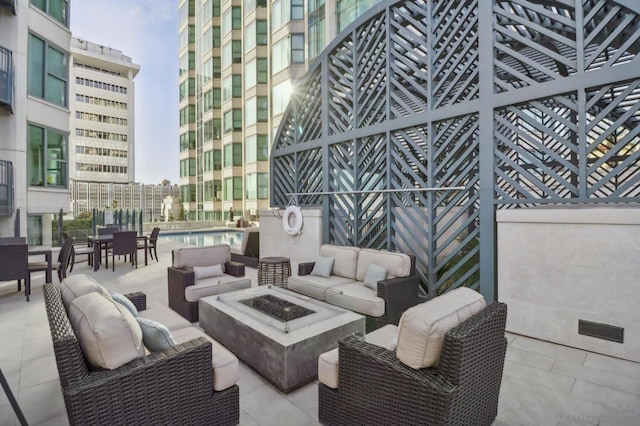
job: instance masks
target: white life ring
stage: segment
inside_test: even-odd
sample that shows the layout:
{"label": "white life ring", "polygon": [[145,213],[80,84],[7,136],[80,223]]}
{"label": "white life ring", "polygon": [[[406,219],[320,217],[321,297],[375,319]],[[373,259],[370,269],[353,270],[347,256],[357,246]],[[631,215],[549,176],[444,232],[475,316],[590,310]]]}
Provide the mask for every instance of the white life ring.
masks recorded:
{"label": "white life ring", "polygon": [[[289,235],[294,236],[299,235],[302,228],[303,223],[303,219],[300,207],[295,205],[291,205],[286,208],[283,216],[282,221],[284,231]],[[291,215],[295,216],[292,225],[290,220]]]}

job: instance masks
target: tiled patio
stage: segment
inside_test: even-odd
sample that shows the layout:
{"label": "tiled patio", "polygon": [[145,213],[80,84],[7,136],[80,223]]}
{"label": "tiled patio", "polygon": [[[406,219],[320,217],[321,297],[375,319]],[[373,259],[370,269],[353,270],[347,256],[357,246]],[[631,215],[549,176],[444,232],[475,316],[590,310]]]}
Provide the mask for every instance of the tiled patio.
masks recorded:
{"label": "tiled patio", "polygon": [[[509,343],[496,425],[640,425],[640,364],[621,360],[520,336],[508,335]],[[15,283],[0,284],[0,365],[30,425],[68,425],[58,379],[42,294],[43,273],[35,279],[31,302],[27,303],[22,293],[17,294]],[[317,425],[317,381],[287,395],[280,393],[241,363],[240,382],[240,424],[245,425]],[[160,239],[158,251],[160,262],[150,261],[146,268],[141,260],[137,270],[126,264],[116,264],[116,271],[102,269],[95,273],[85,262],[77,264],[72,274],[87,273],[108,288],[122,292],[143,291],[147,294],[148,304],[167,303],[166,270],[171,258],[170,249],[182,245]],[[0,392],[0,425],[13,425],[18,423],[5,395]],[[256,270],[248,268],[248,274],[256,286]]]}

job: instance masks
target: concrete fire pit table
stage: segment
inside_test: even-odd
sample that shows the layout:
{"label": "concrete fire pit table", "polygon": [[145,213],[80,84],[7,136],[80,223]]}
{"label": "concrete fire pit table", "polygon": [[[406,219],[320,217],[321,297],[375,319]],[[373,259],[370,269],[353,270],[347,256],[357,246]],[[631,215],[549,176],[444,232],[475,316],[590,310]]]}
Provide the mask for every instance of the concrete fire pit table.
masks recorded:
{"label": "concrete fire pit table", "polygon": [[355,313],[288,290],[271,286],[261,286],[200,299],[200,326],[208,334],[231,351],[239,358],[281,391],[287,393],[317,378],[317,361],[320,354],[338,346],[338,338],[357,333],[365,334],[365,317]]}

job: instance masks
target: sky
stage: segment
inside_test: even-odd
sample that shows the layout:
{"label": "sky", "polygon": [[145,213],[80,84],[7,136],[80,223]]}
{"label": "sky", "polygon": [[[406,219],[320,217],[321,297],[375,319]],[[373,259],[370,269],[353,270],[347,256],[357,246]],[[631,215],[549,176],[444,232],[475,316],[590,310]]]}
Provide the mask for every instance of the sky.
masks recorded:
{"label": "sky", "polygon": [[141,67],[135,79],[135,181],[146,184],[156,184],[167,178],[176,185],[179,179],[178,100],[178,15],[177,0],[71,0],[70,23],[72,35],[77,38],[119,50]]}

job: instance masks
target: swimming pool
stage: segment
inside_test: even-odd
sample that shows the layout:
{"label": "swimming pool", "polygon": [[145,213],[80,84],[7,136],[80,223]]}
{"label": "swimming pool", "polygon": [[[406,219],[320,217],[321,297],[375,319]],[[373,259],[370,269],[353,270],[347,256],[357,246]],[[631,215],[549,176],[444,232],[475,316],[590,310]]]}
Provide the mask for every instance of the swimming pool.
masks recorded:
{"label": "swimming pool", "polygon": [[233,247],[239,248],[241,247],[244,231],[228,230],[206,230],[204,231],[194,231],[175,233],[160,233],[159,238],[167,239],[195,246],[206,246],[220,244],[228,244]]}

